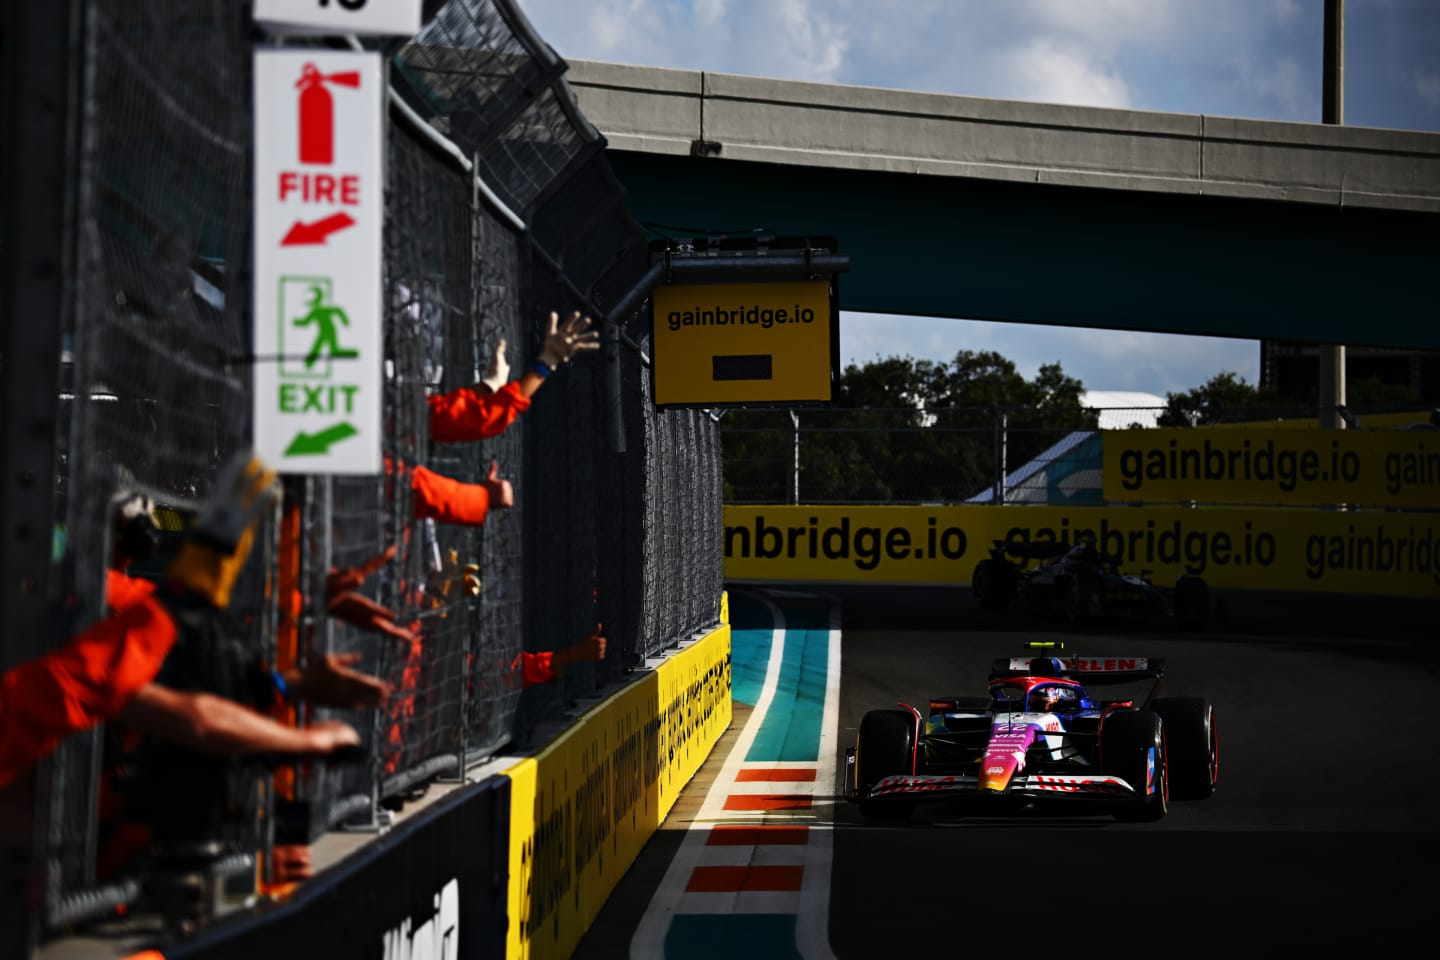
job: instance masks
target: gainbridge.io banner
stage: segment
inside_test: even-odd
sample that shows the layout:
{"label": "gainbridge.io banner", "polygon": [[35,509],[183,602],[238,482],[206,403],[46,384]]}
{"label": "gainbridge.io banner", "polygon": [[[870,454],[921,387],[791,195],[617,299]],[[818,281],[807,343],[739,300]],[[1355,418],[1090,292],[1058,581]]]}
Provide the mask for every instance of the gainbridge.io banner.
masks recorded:
{"label": "gainbridge.io banner", "polygon": [[969,585],[975,566],[999,539],[1070,543],[1091,535],[1103,551],[1120,556],[1124,573],[1148,574],[1158,586],[1172,586],[1182,575],[1198,575],[1214,588],[1328,592],[1440,598],[1440,514],[1243,508],[983,506],[831,506],[727,505],[724,509],[724,573],[729,581]]}
{"label": "gainbridge.io banner", "polygon": [[1288,429],[1244,430],[1181,429],[1135,429],[1103,432],[1103,471],[1105,500],[1112,502],[1180,502],[1268,504],[1283,506],[1346,504],[1375,507],[1440,510],[1440,435],[1431,430],[1326,430]]}

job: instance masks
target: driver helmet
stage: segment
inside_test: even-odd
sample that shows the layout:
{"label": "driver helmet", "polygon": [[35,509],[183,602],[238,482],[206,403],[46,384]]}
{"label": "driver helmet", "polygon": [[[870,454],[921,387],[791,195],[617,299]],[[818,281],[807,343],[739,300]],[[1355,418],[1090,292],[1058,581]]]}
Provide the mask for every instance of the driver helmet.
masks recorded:
{"label": "driver helmet", "polygon": [[1075,690],[1069,687],[1055,684],[1035,688],[1030,695],[1030,709],[1035,712],[1052,712],[1070,707],[1077,703],[1077,694]]}

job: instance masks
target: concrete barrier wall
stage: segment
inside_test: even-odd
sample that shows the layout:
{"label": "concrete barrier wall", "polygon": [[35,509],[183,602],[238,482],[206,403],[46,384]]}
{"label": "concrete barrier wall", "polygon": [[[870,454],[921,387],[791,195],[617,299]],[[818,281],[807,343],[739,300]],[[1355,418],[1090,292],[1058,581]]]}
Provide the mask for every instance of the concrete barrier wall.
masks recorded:
{"label": "concrete barrier wall", "polygon": [[[629,866],[671,810],[682,789],[696,773],[732,720],[729,622],[668,657],[658,667],[588,713],[540,753],[504,771],[511,784],[508,957],[513,958],[568,958]],[[729,620],[722,603],[722,620]]]}

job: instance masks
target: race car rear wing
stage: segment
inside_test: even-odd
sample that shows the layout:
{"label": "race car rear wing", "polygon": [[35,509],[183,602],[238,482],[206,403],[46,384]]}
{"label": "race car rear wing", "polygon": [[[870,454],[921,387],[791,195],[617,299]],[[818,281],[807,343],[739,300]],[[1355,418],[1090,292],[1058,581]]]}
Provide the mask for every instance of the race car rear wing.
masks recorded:
{"label": "race car rear wing", "polygon": [[989,679],[1028,676],[1053,676],[1081,680],[1088,686],[1131,683],[1149,680],[1158,680],[1164,676],[1164,660],[1157,658],[1101,656],[1083,656],[1055,657],[1019,657],[997,658],[992,661]]}

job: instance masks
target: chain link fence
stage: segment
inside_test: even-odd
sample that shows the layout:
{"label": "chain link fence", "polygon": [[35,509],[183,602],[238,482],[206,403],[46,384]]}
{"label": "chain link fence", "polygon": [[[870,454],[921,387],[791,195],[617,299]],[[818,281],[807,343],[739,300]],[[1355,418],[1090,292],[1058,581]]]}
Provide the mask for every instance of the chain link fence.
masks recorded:
{"label": "chain link fence", "polygon": [[[224,805],[235,827],[206,863],[223,863],[242,900],[276,832],[261,816],[268,790],[305,810],[308,838],[345,825],[371,825],[426,783],[537,740],[605,686],[718,622],[720,591],[720,439],[715,419],[699,411],[657,413],[650,402],[644,354],[609,331],[606,346],[553,373],[509,431],[483,441],[439,444],[430,439],[427,396],[477,384],[501,339],[518,373],[540,352],[551,310],[605,316],[646,269],[645,233],[630,217],[604,155],[604,141],[579,112],[563,78],[565,64],[533,31],[512,0],[426,2],[424,30],[410,41],[364,41],[390,62],[391,106],[386,158],[384,474],[374,477],[286,477],[284,503],[265,523],[232,602],[233,638],[257,667],[350,653],[395,691],[377,710],[298,709],[295,723],[341,718],[361,732],[362,748],[351,763],[300,763],[240,779]],[[250,309],[253,22],[249,3],[214,0],[81,0],[76,69],[80,84],[73,221],[75,249],[57,390],[55,645],[103,615],[111,497],[122,488],[153,496],[167,529],[160,553],[135,574],[158,578],[225,458],[250,443],[252,351]],[[128,903],[157,906],[143,860],[107,875],[102,791],[116,729],[70,739],[46,768],[46,928],[52,933],[106,918]],[[481,484],[492,463],[515,485],[516,505],[493,509],[480,527],[418,519],[410,481],[421,466],[463,484]],[[392,546],[396,552],[361,588],[420,639],[400,640],[325,616],[326,574],[366,562]],[[525,688],[521,654],[564,648],[600,625],[610,644],[605,660],[575,665],[553,682]],[[290,39],[290,46],[353,48],[361,43]]]}

